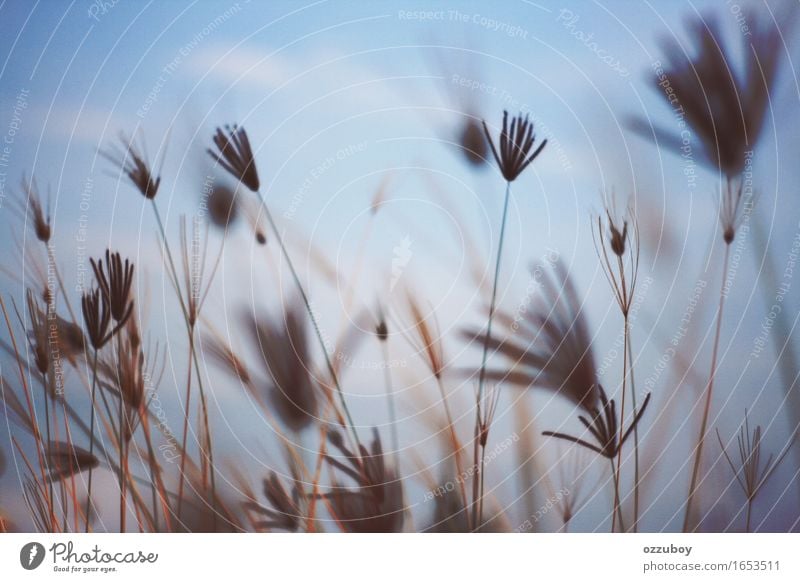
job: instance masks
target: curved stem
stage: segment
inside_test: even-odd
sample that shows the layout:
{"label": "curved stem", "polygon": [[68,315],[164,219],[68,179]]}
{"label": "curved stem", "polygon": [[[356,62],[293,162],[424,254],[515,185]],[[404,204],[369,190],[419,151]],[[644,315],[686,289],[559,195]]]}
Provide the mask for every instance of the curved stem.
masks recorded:
{"label": "curved stem", "polygon": [[[206,447],[205,452],[208,456],[212,505],[212,522],[214,530],[216,530],[217,515],[216,506],[215,468],[213,458],[212,440],[206,404],[205,390],[196,350],[192,350],[192,360],[195,368],[203,412],[205,425]],[[178,296],[188,335],[191,343],[193,343],[194,326],[192,325],[180,286],[180,282],[174,260],[166,237],[166,233],[155,199],[151,199],[152,205],[161,237],[163,243],[175,289]],[[181,454],[187,454],[184,449]]]}
{"label": "curved stem", "polygon": [[721,331],[722,318],[725,300],[725,286],[730,255],[730,244],[726,242],[723,263],[722,281],[716,318],[715,338],[712,351],[711,368],[708,382],[706,388],[706,396],[704,409],[698,441],[694,451],[694,461],[683,526],[683,532],[696,530],[698,524],[690,525],[692,518],[692,508],[698,485],[698,479],[704,442],[706,436],[716,370]]}
{"label": "curved stem", "polygon": [[360,449],[360,443],[352,416],[347,405],[337,374],[327,351],[324,339],[316,317],[311,306],[310,301],[301,282],[290,257],[282,236],[262,195],[258,192],[259,198],[270,226],[278,242],[280,248],[305,307],[310,319],[324,356],[329,373],[332,379],[356,447]]}

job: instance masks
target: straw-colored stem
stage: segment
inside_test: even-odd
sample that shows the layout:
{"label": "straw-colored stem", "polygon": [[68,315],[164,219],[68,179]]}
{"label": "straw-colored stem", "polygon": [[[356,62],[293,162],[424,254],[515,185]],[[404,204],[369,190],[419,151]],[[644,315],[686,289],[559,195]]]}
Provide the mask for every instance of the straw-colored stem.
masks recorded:
{"label": "straw-colored stem", "polygon": [[[45,426],[46,434],[45,455],[45,461],[47,470],[49,471],[52,458],[51,452],[52,448],[51,426],[48,383],[49,373],[42,375],[41,380],[45,405]],[[55,519],[55,501],[53,483],[52,479],[48,479],[49,502],[51,505],[51,511],[53,519]],[[52,369],[52,364],[50,368]]]}
{"label": "straw-colored stem", "polygon": [[[125,423],[124,408],[122,385],[120,380],[119,385],[118,408],[118,436],[117,436],[119,448],[119,473],[120,507],[119,511],[120,521],[120,533],[126,532],[126,476],[125,472],[127,463],[125,456],[125,440],[124,427]],[[122,345],[120,337],[116,336],[117,352],[117,365],[121,367],[122,353]]]}
{"label": "straw-colored stem", "polygon": [[723,263],[722,281],[720,289],[719,302],[716,317],[716,325],[709,378],[705,392],[706,397],[700,431],[697,444],[694,450],[694,461],[683,525],[683,532],[696,530],[697,524],[689,525],[693,518],[693,503],[698,487],[698,478],[701,464],[703,447],[707,431],[717,366],[718,350],[720,341],[722,320],[725,302],[725,287],[730,255],[730,244],[726,242]]}
{"label": "straw-colored stem", "polygon": [[[172,528],[170,516],[171,512],[168,496],[161,473],[161,470],[155,456],[155,449],[153,445],[148,411],[146,406],[142,418],[142,425],[146,443],[151,471],[151,479],[154,483],[154,491],[157,491],[161,502],[164,519],[167,532],[171,532]],[[158,524],[157,507],[156,500],[153,498],[153,515],[155,530],[159,530]]]}
{"label": "straw-colored stem", "polygon": [[[212,517],[214,529],[216,529],[217,514],[216,509],[216,487],[215,468],[214,464],[211,431],[209,424],[204,385],[196,351],[192,350],[192,360],[195,368],[203,413],[205,425],[206,445],[205,452],[208,456],[212,504]],[[180,282],[161,217],[154,199],[151,199],[152,205],[167,258],[170,271],[179,300],[190,342],[193,343],[194,327],[191,323],[188,310],[180,288]],[[184,449],[183,454],[187,454]]]}
{"label": "straw-colored stem", "polygon": [[[31,388],[26,378],[25,372],[23,368],[23,360],[20,354],[16,339],[2,295],[0,295],[0,309],[2,309],[4,320],[10,336],[12,348],[14,353],[14,358],[17,364],[20,380],[22,384],[31,425],[36,446],[37,458],[42,482],[45,482],[47,478],[45,471],[45,460],[43,454],[43,448],[41,433],[39,429],[33,404]],[[52,503],[49,499],[48,501],[48,507],[51,521],[55,520]]]}
{"label": "straw-colored stem", "polygon": [[[436,376],[438,386],[442,400],[446,420],[450,434],[451,442],[453,447],[455,464],[458,476],[457,480],[459,484],[462,499],[463,507],[467,508],[468,500],[461,457],[461,444],[457,436],[447,396],[440,376]],[[468,529],[471,526],[470,519],[471,521],[470,512],[467,512]]]}
{"label": "straw-colored stem", "polygon": [[[183,425],[181,446],[182,452],[181,456],[179,480],[178,493],[177,515],[180,520],[182,513],[183,495],[185,479],[185,464],[187,453],[187,439],[190,409],[191,393],[192,365],[189,365],[187,370],[186,389],[186,395],[184,405],[184,420]],[[190,361],[192,356],[192,346],[193,342],[192,335],[189,340],[190,343],[189,354]]]}

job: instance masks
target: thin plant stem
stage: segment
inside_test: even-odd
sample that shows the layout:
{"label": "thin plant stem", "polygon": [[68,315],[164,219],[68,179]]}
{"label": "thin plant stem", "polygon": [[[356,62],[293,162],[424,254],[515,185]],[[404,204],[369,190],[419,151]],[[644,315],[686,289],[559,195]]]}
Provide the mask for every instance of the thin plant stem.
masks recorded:
{"label": "thin plant stem", "polygon": [[[623,359],[623,367],[622,390],[620,412],[619,445],[617,453],[616,472],[614,476],[615,488],[615,499],[616,507],[619,512],[620,531],[624,531],[622,520],[621,508],[619,506],[619,490],[621,477],[622,455],[622,443],[624,432],[625,404],[627,388],[627,372],[628,364],[627,359],[628,355],[627,350],[627,333],[624,334]],[[614,530],[614,519],[612,519],[612,533]],[[627,315],[624,322],[627,327]]]}
{"label": "thin plant stem", "polygon": [[[192,350],[192,358],[197,376],[197,380],[200,394],[201,404],[205,425],[206,447],[204,452],[208,457],[210,472],[210,481],[213,511],[212,512],[213,525],[215,529],[217,519],[216,506],[215,468],[214,463],[211,433],[208,417],[207,404],[202,376],[196,351]],[[187,331],[190,337],[190,344],[193,343],[194,328],[191,324],[189,314],[180,287],[180,282],[167,238],[165,229],[157,206],[154,199],[151,200],[152,205],[159,229],[176,291],[178,295]],[[184,449],[181,454],[187,454]]]}
{"label": "thin plant stem", "polygon": [[[499,274],[507,220],[511,182],[507,181],[506,185],[497,254],[495,263],[494,276],[487,326],[487,331],[484,340],[483,351],[479,379],[477,399],[480,403],[483,397],[489,345],[491,338],[493,319],[496,306],[496,299],[498,287]],[[476,479],[482,482],[483,464],[484,454],[478,455],[480,445],[478,441],[480,437],[479,431],[480,418],[477,418],[474,453],[475,470],[477,471]],[[478,528],[482,518],[480,508],[478,487],[480,483],[473,481],[473,526]]]}
{"label": "thin plant stem", "polygon": [[697,524],[691,526],[693,503],[696,494],[703,447],[706,435],[717,365],[718,350],[720,341],[722,320],[725,302],[725,286],[729,263],[730,253],[730,243],[726,243],[723,261],[722,283],[720,289],[719,303],[717,311],[715,335],[712,353],[710,374],[706,387],[706,397],[698,442],[694,450],[694,461],[683,526],[683,531],[696,530]]}
{"label": "thin plant stem", "polygon": [[360,443],[355,426],[336,372],[326,348],[324,339],[319,324],[311,306],[310,301],[300,280],[286,247],[282,236],[262,195],[259,190],[258,194],[261,204],[271,228],[278,242],[280,248],[310,319],[324,356],[329,373],[332,379],[356,446],[360,449]]}
{"label": "thin plant stem", "polygon": [[[191,387],[192,371],[192,366],[190,365],[187,370],[186,391],[186,399],[184,405],[184,418],[181,449],[184,453],[181,456],[178,495],[177,515],[180,520],[182,513],[182,506],[185,477],[185,470],[186,452],[188,429],[188,425],[190,410]],[[191,344],[194,342],[191,335],[189,341],[190,342],[189,357],[192,358],[192,349]]]}
{"label": "thin plant stem", "polygon": [[[800,388],[797,381],[797,375],[800,368],[800,363],[795,355],[796,347],[792,328],[783,311],[773,319],[773,332],[769,334],[777,362],[777,368],[781,384],[786,394],[786,404],[783,408],[789,417],[790,425],[794,427],[792,438],[800,435]],[[774,263],[772,254],[767,252],[768,242],[764,235],[761,223],[754,214],[750,223],[750,232],[754,239],[754,248],[764,252],[763,258],[757,253],[751,253],[759,270],[758,285],[762,292],[765,305],[770,306],[775,300],[775,290],[779,288],[778,269]],[[794,447],[792,453],[795,457],[796,465],[800,466],[800,447]]]}
{"label": "thin plant stem", "polygon": [[613,457],[608,460],[610,460],[612,473],[614,481],[614,508],[612,514],[612,534],[616,529],[616,524],[618,520],[620,531],[624,531],[623,517],[622,515],[620,499],[619,478],[619,472]]}
{"label": "thin plant stem", "polygon": [[[214,484],[215,481],[213,459],[213,451],[211,448],[211,438],[208,432],[209,423],[208,408],[207,402],[204,390],[200,390],[201,412],[203,419],[203,423],[206,428],[206,432],[205,445],[207,448],[205,452],[208,457],[210,470],[209,471],[212,488],[212,497],[216,498]],[[195,372],[198,377],[198,382],[200,385],[199,378],[201,373],[197,363],[197,356],[195,347],[194,332],[194,326],[191,326],[190,337],[190,350],[192,355],[192,359],[195,363]]]}
{"label": "thin plant stem", "polygon": [[472,469],[478,472],[473,478],[472,483],[472,498],[469,522],[470,531],[477,531],[478,507],[478,499],[480,483],[479,478],[480,467],[479,463],[480,459],[480,439],[481,421],[479,412],[476,411],[476,415],[473,444],[473,462]]}
{"label": "thin plant stem", "polygon": [[[90,426],[89,453],[90,458],[93,458],[95,438],[96,394],[98,355],[98,350],[95,348],[94,353],[92,372],[91,401]],[[86,505],[86,509],[85,534],[89,531],[90,512],[91,506],[92,488],[93,466],[90,466],[88,470],[87,498]]]}
{"label": "thin plant stem", "polygon": [[[171,511],[168,497],[161,474],[161,470],[155,456],[155,450],[153,446],[150,423],[149,422],[149,413],[146,405],[145,412],[142,416],[142,425],[148,452],[151,474],[151,479],[154,483],[154,495],[157,488],[159,499],[160,497],[167,533],[172,531],[171,521],[170,517]],[[153,517],[155,530],[159,531],[156,499],[153,497]]]}
{"label": "thin plant stem", "polygon": [[[440,376],[436,376],[437,384],[441,396],[446,419],[450,433],[450,436],[454,450],[454,456],[459,485],[464,508],[467,508],[467,503],[468,499],[464,477],[464,473],[461,459],[461,445],[456,434],[451,412],[446,393]],[[469,527],[471,530],[470,513],[467,512],[468,529]],[[476,437],[475,441],[477,446],[478,441]]]}
{"label": "thin plant stem", "polygon": [[482,520],[484,498],[485,476],[485,471],[482,469],[485,467],[486,445],[482,446],[481,445],[480,467],[481,467],[480,476],[478,504],[478,516],[480,521],[476,524],[476,528],[479,528],[483,525]]}
{"label": "thin plant stem", "polygon": [[[41,379],[45,406],[45,415],[46,441],[45,449],[46,453],[45,458],[46,468],[50,470],[50,463],[52,459],[51,450],[51,445],[52,441],[51,436],[51,426],[49,400],[48,379],[51,373],[43,374]],[[53,484],[52,480],[48,479],[48,487],[50,503],[54,505],[55,503]]]}
{"label": "thin plant stem", "polygon": [[[125,446],[124,423],[125,425],[123,394],[122,389],[121,378],[119,384],[118,409],[118,439],[120,460],[119,467],[120,510],[119,508],[120,520],[120,533],[126,532],[126,494],[125,469],[127,462],[125,455]],[[121,369],[122,351],[122,345],[120,337],[116,336],[117,352],[117,364]]]}
{"label": "thin plant stem", "polygon": [[[639,452],[639,440],[638,423],[634,425],[633,437],[634,435],[634,517],[633,532],[638,533],[639,509],[639,495],[640,475]],[[628,367],[629,381],[633,411],[634,419],[638,413],[634,376],[633,355],[630,334],[630,327],[629,316],[625,316],[625,342],[627,347],[628,357]]]}
{"label": "thin plant stem", "polygon": [[746,516],[746,528],[745,532],[750,534],[751,522],[751,518],[753,501],[752,497],[748,497]]}
{"label": "thin plant stem", "polygon": [[[36,450],[42,483],[46,480],[45,466],[45,461],[43,457],[43,448],[41,433],[36,419],[36,415],[32,398],[32,392],[24,371],[23,362],[16,340],[5,303],[0,294],[0,309],[2,309],[4,320],[10,336],[12,348],[14,353],[14,358],[17,364],[20,380],[23,386],[26,404],[36,446]],[[52,501],[48,499],[47,507],[50,514],[49,518],[51,522],[55,522],[55,518]],[[0,375],[0,387],[5,383]]]}

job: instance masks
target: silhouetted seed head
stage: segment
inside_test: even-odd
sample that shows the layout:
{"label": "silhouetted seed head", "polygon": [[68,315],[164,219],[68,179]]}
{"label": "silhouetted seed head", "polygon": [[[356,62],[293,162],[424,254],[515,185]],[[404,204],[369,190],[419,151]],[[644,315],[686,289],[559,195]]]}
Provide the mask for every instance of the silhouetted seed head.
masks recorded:
{"label": "silhouetted seed head", "polygon": [[44,374],[48,370],[52,353],[57,352],[58,357],[65,359],[74,364],[77,358],[83,354],[85,347],[85,338],[79,325],[65,319],[56,313],[54,304],[46,304],[46,309],[40,308],[35,299],[35,293],[31,290],[27,290],[26,298],[31,324],[29,328],[29,338],[37,369]]}
{"label": "silhouetted seed head", "polygon": [[301,513],[299,506],[299,494],[296,487],[292,488],[292,496],[287,492],[283,484],[274,472],[270,472],[269,478],[264,479],[263,489],[265,496],[271,507],[267,508],[259,506],[252,508],[267,518],[256,523],[257,527],[272,529],[280,529],[292,532],[299,530]]}
{"label": "silhouetted seed head", "polygon": [[267,242],[265,234],[261,231],[259,230],[260,231],[256,231],[256,238],[257,242],[261,245],[263,245]]}
{"label": "silhouetted seed head", "polygon": [[473,533],[477,531],[484,533],[503,533],[508,531],[492,516],[483,515],[483,522],[477,527],[471,528],[469,522],[469,508],[465,506],[458,487],[453,487],[454,479],[464,478],[445,473],[438,480],[439,485],[431,488],[438,493],[433,497],[434,509],[430,522],[422,527],[421,531],[427,533]]}
{"label": "silhouetted seed head", "polygon": [[111,147],[101,155],[117,166],[125,173],[132,183],[146,199],[154,199],[157,194],[161,181],[160,176],[154,176],[147,160],[143,150],[139,150],[134,141],[122,134],[120,135],[121,147]]}
{"label": "silhouetted seed head", "polygon": [[471,165],[478,167],[483,167],[486,163],[488,152],[486,137],[480,123],[472,117],[468,117],[460,129],[459,142],[466,159]]}
{"label": "silhouetted seed head", "polygon": [[478,434],[478,440],[481,447],[485,447],[488,441],[489,433],[497,408],[499,400],[499,391],[495,385],[491,385],[485,390],[481,398],[477,398],[477,412]]}
{"label": "silhouetted seed head", "polygon": [[[690,33],[697,47],[693,57],[687,57],[691,52],[668,41],[665,51],[670,57],[662,73],[653,77],[654,88],[676,111],[680,107],[685,119],[702,144],[706,163],[729,177],[737,176],[744,167],[747,152],[753,149],[762,128],[780,58],[782,43],[780,31],[772,20],[773,15],[761,18],[753,11],[746,17],[752,34],[742,35],[744,63],[732,51],[727,51],[716,19],[706,16],[694,18],[690,24]],[[678,135],[656,128],[656,137],[678,154],[686,146]],[[636,120],[634,124],[635,130],[652,138],[653,130],[649,120]]]}
{"label": "silhouetted seed head", "polygon": [[[505,383],[524,388],[536,386],[548,389],[564,396],[574,404],[588,410],[593,410],[597,397],[596,391],[597,373],[594,362],[591,336],[574,285],[560,262],[556,263],[554,276],[543,270],[534,274],[541,284],[542,306],[524,317],[500,311],[495,311],[495,322],[504,333],[493,333],[487,344],[490,351],[504,357],[513,365],[485,370],[485,381],[497,384]],[[484,330],[466,329],[461,332],[462,337],[483,346],[487,338]],[[475,369],[466,370],[470,378],[479,374]]]}
{"label": "silhouetted seed head", "polygon": [[57,441],[48,444],[46,448],[47,452],[49,472],[48,479],[49,482],[56,482],[96,467],[99,465],[99,461],[95,456],[84,449],[73,444]]}
{"label": "silhouetted seed head", "polygon": [[733,472],[738,484],[749,501],[754,500],[762,488],[778,467],[794,443],[794,439],[788,444],[776,459],[771,453],[762,466],[762,427],[758,424],[751,433],[746,409],[745,418],[737,436],[739,457],[736,464],[728,453],[718,430],[716,431],[721,448],[728,464]]}
{"label": "silhouetted seed head", "polygon": [[224,229],[229,227],[235,223],[239,214],[239,210],[237,202],[237,195],[235,190],[225,185],[219,185],[214,187],[208,198],[207,204],[209,217],[212,224],[220,228]]}
{"label": "silhouetted seed head", "polygon": [[133,310],[133,301],[129,298],[133,279],[134,265],[127,259],[123,262],[119,253],[111,253],[108,249],[105,255],[106,261],[90,259],[90,263],[93,269],[105,301],[107,301],[112,319],[119,325],[125,322]]}
{"label": "silhouetted seed head", "polygon": [[99,288],[84,294],[81,301],[82,311],[85,326],[90,345],[96,350],[101,350],[113,335],[109,332],[110,322],[110,314],[107,302],[103,300]]}
{"label": "silhouetted seed head", "polygon": [[46,212],[42,203],[38,188],[34,179],[27,181],[23,178],[23,189],[26,194],[28,206],[32,215],[32,220],[37,239],[44,243],[50,242],[51,233],[49,203]]}
{"label": "silhouetted seed head", "polygon": [[381,312],[379,321],[375,328],[375,332],[380,342],[386,341],[388,338],[388,328],[385,319]]}
{"label": "silhouetted seed head", "polygon": [[212,139],[218,151],[206,149],[210,156],[233,176],[253,192],[258,192],[260,184],[253,154],[248,137],[244,129],[235,125],[225,127],[225,131],[219,127]]}
{"label": "silhouetted seed head", "polygon": [[622,314],[627,317],[630,311],[637,286],[640,252],[638,222],[632,207],[628,207],[624,215],[617,212],[613,198],[606,203],[605,220],[600,214],[592,232],[593,240],[599,260]]}
{"label": "silhouetted seed head", "polygon": [[212,358],[236,379],[247,385],[251,385],[251,376],[246,365],[233,351],[229,346],[216,336],[207,336],[202,346],[208,351],[208,355]]}
{"label": "silhouetted seed head", "polygon": [[57,315],[56,321],[58,336],[58,341],[61,355],[71,360],[82,354],[85,347],[85,340],[83,332],[80,326]]}
{"label": "silhouetted seed head", "polygon": [[408,304],[412,320],[413,329],[415,337],[411,339],[412,343],[417,351],[422,354],[431,372],[438,379],[442,378],[445,368],[445,360],[442,343],[442,338],[440,333],[432,328],[429,320],[434,318],[427,317],[413,295],[409,293],[408,298]]}
{"label": "silhouetted seed head", "polygon": [[741,179],[729,179],[726,184],[722,194],[722,198],[719,210],[719,217],[722,228],[724,241],[728,246],[734,241],[737,230],[742,220],[743,182]]}
{"label": "silhouetted seed head", "polygon": [[39,372],[43,375],[47,373],[50,363],[50,349],[48,345],[48,329],[47,314],[40,308],[35,299],[34,293],[29,289],[27,292],[26,297],[30,319],[29,340],[34,356],[34,361]]}
{"label": "silhouetted seed head", "polygon": [[617,224],[612,217],[609,210],[607,210],[609,237],[609,242],[612,252],[620,258],[624,255],[626,246],[628,231],[628,224],[627,220],[622,219],[622,228]]}
{"label": "silhouetted seed head", "polygon": [[318,387],[310,368],[313,359],[309,343],[305,321],[305,311],[301,304],[297,302],[287,307],[280,320],[251,318],[249,322],[252,337],[261,354],[264,367],[269,379],[269,387],[267,392],[268,402],[287,427],[295,431],[299,431],[308,427],[316,417],[318,406]]}
{"label": "silhouetted seed head", "polygon": [[345,455],[342,460],[330,456],[326,457],[327,463],[341,474],[356,482],[356,490],[342,486],[336,477],[332,477],[331,492],[322,496],[329,499],[336,522],[344,531],[361,533],[394,532],[402,531],[404,519],[403,493],[401,480],[396,476],[395,472],[386,466],[385,457],[377,430],[373,429],[373,440],[369,449],[361,445],[358,454],[354,454],[345,447],[338,432],[329,433],[330,442]]}
{"label": "silhouetted seed head", "polygon": [[619,421],[617,417],[615,401],[613,399],[609,400],[602,386],[598,385],[597,390],[601,403],[600,407],[595,406],[589,418],[582,415],[578,418],[593,437],[596,444],[587,441],[577,437],[558,432],[548,431],[543,432],[543,435],[561,439],[580,445],[605,457],[611,459],[615,457],[641,419],[649,403],[651,395],[648,393],[641,407],[637,412],[629,427],[624,432],[620,440],[619,435]]}
{"label": "silhouetted seed head", "polygon": [[344,440],[341,433],[334,429],[328,430],[328,438],[331,444],[335,447],[340,450],[345,450]]}
{"label": "silhouetted seed head", "polygon": [[731,244],[735,238],[735,230],[727,226],[723,231],[723,239],[726,244]]}
{"label": "silhouetted seed head", "polygon": [[527,116],[518,115],[512,121],[509,128],[508,121],[508,112],[504,110],[503,125],[499,140],[499,154],[484,120],[483,125],[485,135],[497,164],[507,182],[513,182],[541,152],[547,143],[546,139],[532,152],[535,139],[532,123]]}

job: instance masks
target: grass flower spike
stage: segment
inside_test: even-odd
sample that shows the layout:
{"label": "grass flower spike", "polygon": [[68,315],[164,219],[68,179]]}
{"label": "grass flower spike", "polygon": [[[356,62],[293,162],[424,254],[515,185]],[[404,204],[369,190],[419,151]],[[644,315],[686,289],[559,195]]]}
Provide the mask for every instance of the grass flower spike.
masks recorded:
{"label": "grass flower spike", "polygon": [[246,131],[234,124],[233,126],[225,126],[225,131],[218,127],[213,139],[217,152],[210,148],[206,150],[210,156],[233,176],[253,192],[259,192],[260,183],[250,143]]}
{"label": "grass flower spike", "polygon": [[517,115],[508,127],[508,112],[504,111],[502,130],[500,134],[498,147],[495,146],[485,120],[482,125],[494,158],[503,176],[507,182],[514,182],[519,176],[542,151],[547,143],[545,138],[534,151],[535,135],[533,125],[528,116]]}

